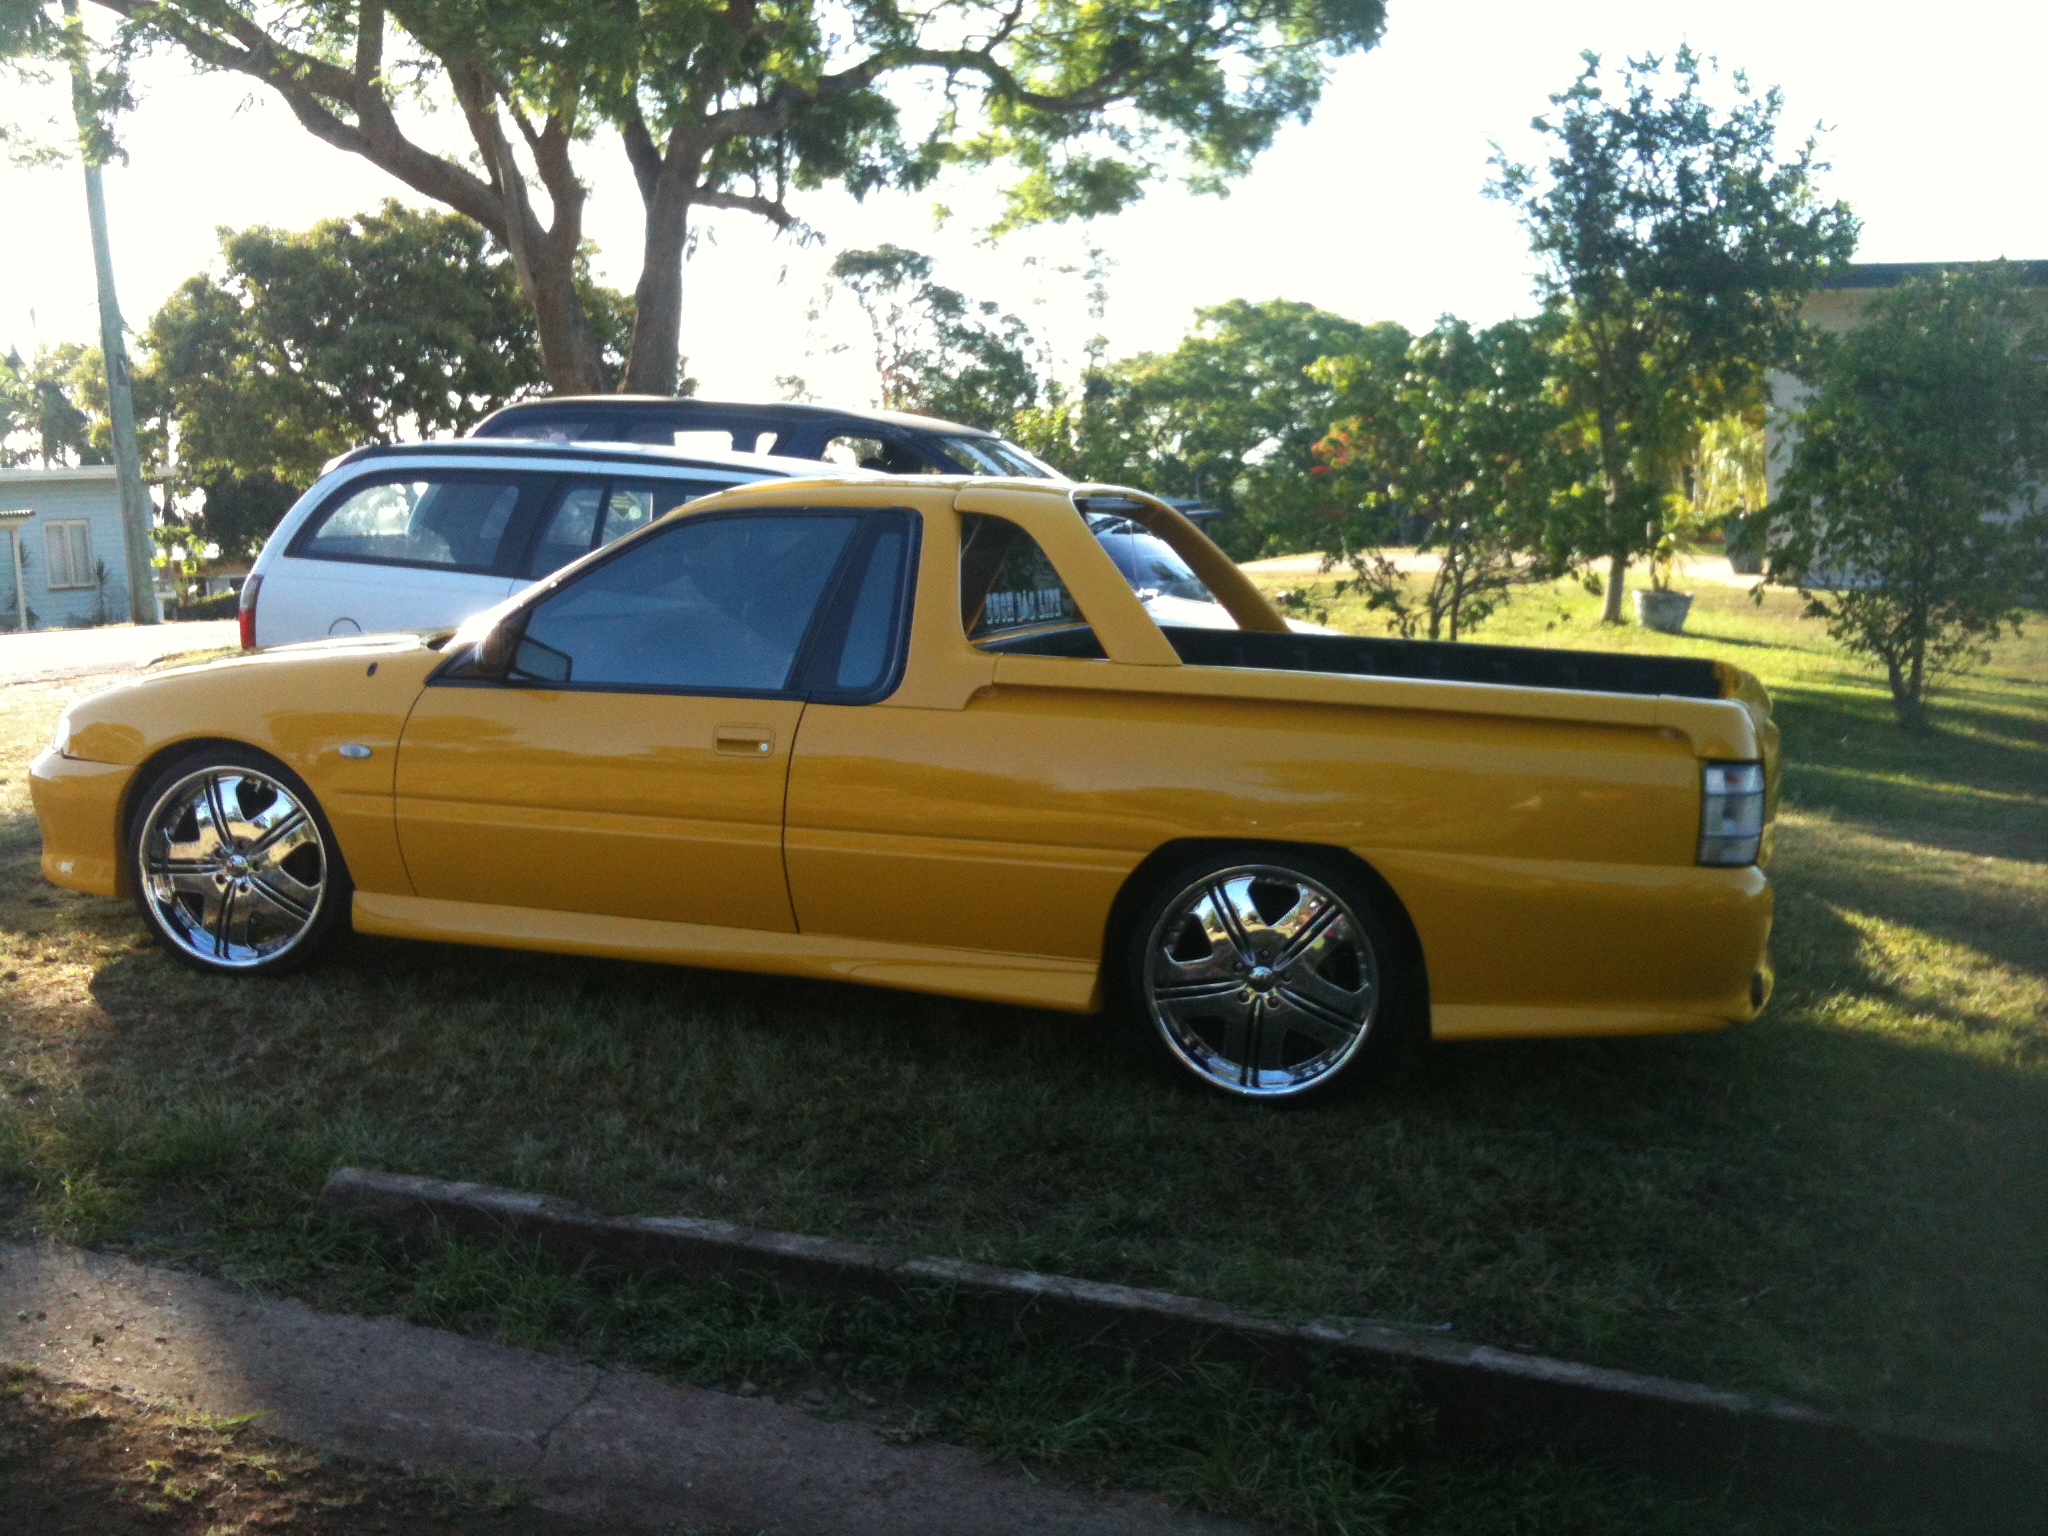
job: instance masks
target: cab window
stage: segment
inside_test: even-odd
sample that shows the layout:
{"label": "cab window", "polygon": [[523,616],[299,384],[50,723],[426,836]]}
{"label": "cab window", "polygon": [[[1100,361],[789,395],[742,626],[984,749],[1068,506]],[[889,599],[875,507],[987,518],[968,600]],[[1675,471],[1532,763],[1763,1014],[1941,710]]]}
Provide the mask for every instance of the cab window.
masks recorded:
{"label": "cab window", "polygon": [[513,667],[517,680],[590,689],[756,692],[784,692],[826,587],[861,517],[857,515],[793,513],[690,517],[623,550],[533,607]]}
{"label": "cab window", "polygon": [[982,514],[961,515],[960,589],[962,625],[970,642],[992,649],[1098,656],[1102,654],[1071,593],[1038,542],[1021,526],[1004,518]]}

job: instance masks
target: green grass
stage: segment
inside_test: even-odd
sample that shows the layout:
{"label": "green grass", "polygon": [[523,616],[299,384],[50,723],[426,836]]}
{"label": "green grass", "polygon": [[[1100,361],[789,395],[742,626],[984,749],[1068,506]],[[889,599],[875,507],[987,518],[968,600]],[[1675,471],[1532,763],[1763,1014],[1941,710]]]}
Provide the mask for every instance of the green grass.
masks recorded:
{"label": "green grass", "polygon": [[879,1317],[761,1292],[626,1286],[475,1251],[398,1250],[320,1220],[311,1201],[341,1162],[542,1190],[615,1211],[694,1214],[1181,1290],[1271,1313],[1452,1324],[1454,1335],[1797,1397],[1847,1411],[1923,1414],[2040,1438],[2048,1407],[2048,641],[2016,640],[1936,703],[1937,737],[1898,734],[1882,689],[1777,592],[1759,609],[1733,589],[1702,589],[1687,638],[1598,629],[1593,599],[1565,586],[1525,595],[1475,639],[1666,650],[1731,658],[1766,679],[1787,736],[1786,806],[1777,867],[1779,993],[1761,1022],[1714,1036],[1440,1047],[1348,1103],[1274,1114],[1158,1084],[1102,1021],[793,981],[364,940],[311,976],[249,985],[196,978],[147,947],[129,909],[39,886],[20,768],[69,689],[10,688],[0,698],[0,1186],[15,1191],[15,1223],[160,1257],[191,1256],[256,1285],[629,1359],[704,1381],[813,1380],[827,1354],[869,1395],[913,1404],[938,1433],[1009,1456],[1316,1530],[1731,1529],[1741,1518],[1572,1463],[1508,1462],[1488,1472],[1429,1448],[1426,1426],[1352,1382],[1269,1390],[1199,1363],[1162,1375],[1022,1337],[991,1341],[931,1300]]}

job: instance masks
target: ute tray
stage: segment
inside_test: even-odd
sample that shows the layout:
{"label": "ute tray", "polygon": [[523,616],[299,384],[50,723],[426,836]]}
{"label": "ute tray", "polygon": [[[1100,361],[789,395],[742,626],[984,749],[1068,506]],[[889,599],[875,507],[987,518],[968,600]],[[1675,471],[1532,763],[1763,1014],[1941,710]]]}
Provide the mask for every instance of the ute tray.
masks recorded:
{"label": "ute tray", "polygon": [[1714,662],[1708,659],[1376,637],[1260,632],[1172,626],[1160,626],[1184,664],[1194,665],[1362,675],[1463,683],[1480,683],[1622,694],[1717,699],[1722,696]]}

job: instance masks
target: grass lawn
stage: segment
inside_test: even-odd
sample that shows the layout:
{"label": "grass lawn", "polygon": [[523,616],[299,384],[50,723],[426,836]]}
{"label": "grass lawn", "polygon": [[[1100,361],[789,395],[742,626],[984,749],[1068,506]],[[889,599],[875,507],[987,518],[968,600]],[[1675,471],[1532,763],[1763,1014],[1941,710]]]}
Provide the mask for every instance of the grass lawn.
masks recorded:
{"label": "grass lawn", "polygon": [[[1284,1316],[1362,1316],[1866,1412],[1920,1414],[2035,1437],[2048,1433],[2048,637],[2011,641],[1937,703],[1937,737],[1898,734],[1881,684],[1835,649],[1790,596],[1702,587],[1686,638],[1598,629],[1594,599],[1563,585],[1526,594],[1474,639],[1726,656],[1770,684],[1787,745],[1774,1002],[1759,1023],[1712,1036],[1440,1047],[1348,1102],[1275,1114],[1167,1087],[1116,1045],[1108,1022],[796,981],[362,939],[308,977],[240,985],[191,976],[148,946],[131,908],[42,886],[23,767],[76,683],[0,689],[0,1176],[13,1223],[346,1304],[636,1360],[702,1381],[810,1382],[914,1404],[928,1428],[1009,1455],[1303,1528],[1358,1531],[1729,1529],[1749,1518],[1560,1463],[1456,1467],[1384,1396],[1337,1381],[1264,1397],[1222,1371],[1159,1380],[1015,1339],[970,1339],[939,1296],[892,1316],[831,1310],[769,1292],[604,1284],[501,1254],[396,1249],[317,1218],[311,1201],[339,1163],[507,1184],[621,1212],[694,1214],[1185,1291]],[[1377,624],[1339,603],[1331,622],[1369,632]]]}

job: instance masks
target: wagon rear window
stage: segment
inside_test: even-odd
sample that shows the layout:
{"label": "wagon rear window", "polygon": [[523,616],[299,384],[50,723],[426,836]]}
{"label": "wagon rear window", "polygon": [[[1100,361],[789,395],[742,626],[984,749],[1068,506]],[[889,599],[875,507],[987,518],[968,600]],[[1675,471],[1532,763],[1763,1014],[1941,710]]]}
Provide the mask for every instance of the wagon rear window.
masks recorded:
{"label": "wagon rear window", "polygon": [[1077,604],[1049,558],[1031,535],[1008,519],[978,514],[961,515],[961,584],[962,622],[969,639],[978,643],[1022,630],[1082,623]]}
{"label": "wagon rear window", "polygon": [[508,533],[512,530],[522,488],[515,478],[468,477],[382,480],[357,488],[331,507],[293,549],[294,555],[484,572],[496,569]]}

